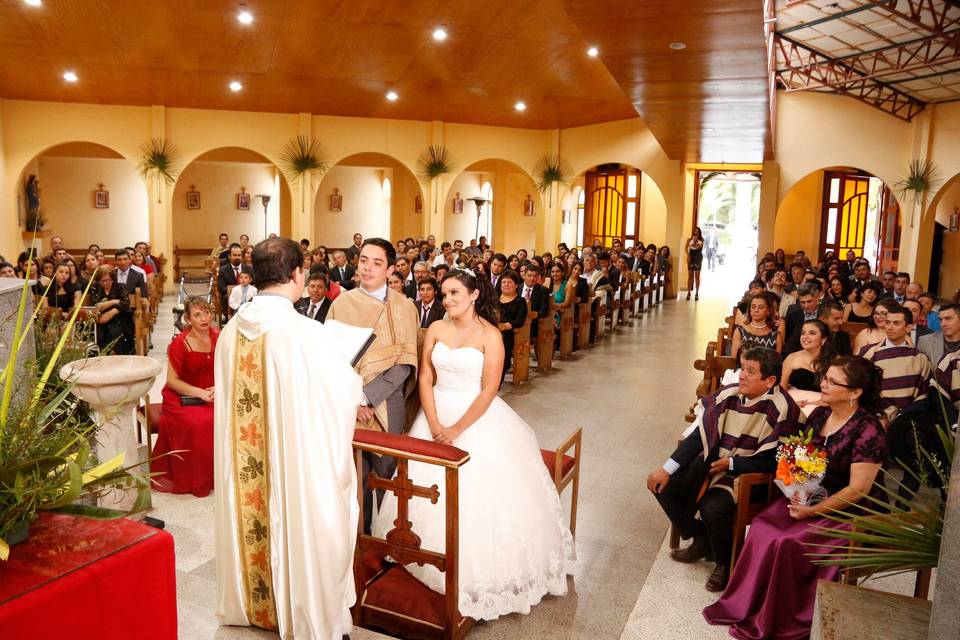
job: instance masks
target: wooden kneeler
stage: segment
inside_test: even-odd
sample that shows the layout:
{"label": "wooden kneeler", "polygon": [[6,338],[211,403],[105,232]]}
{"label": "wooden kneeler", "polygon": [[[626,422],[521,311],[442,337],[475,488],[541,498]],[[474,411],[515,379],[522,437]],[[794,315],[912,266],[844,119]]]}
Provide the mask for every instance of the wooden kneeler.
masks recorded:
{"label": "wooden kneeler", "polygon": [[[558,492],[561,494],[568,485],[573,484],[571,503],[570,528],[571,533],[575,538],[580,474],[580,458],[582,438],[582,427],[580,427],[555,450],[540,449],[544,463],[552,477]],[[570,448],[574,449],[573,456],[567,455]]]}
{"label": "wooden kneeler", "polygon": [[[359,523],[354,565],[357,600],[352,610],[354,625],[387,632],[397,637],[448,640],[459,640],[466,637],[475,620],[461,616],[458,609],[459,496],[458,489],[459,468],[469,461],[469,453],[453,447],[406,436],[369,430],[355,430],[353,444],[358,477],[362,477],[362,453],[367,452],[397,458],[396,477],[384,480],[371,471],[367,481],[368,488],[390,491],[397,496],[397,517],[394,528],[382,538],[364,534],[362,516]],[[444,553],[421,548],[421,540],[407,518],[409,503],[413,499],[443,500],[446,514]],[[409,478],[408,465],[411,460],[444,468],[444,487],[413,485]],[[433,591],[408,572],[403,565],[412,563],[432,565],[445,575],[445,595]],[[364,487],[358,482],[360,513],[364,513]]]}

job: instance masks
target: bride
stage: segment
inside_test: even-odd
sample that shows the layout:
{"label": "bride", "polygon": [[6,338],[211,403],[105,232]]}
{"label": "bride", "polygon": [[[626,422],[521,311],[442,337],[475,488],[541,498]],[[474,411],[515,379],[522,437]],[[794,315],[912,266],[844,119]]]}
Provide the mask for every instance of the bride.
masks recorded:
{"label": "bride", "polygon": [[[547,594],[564,595],[576,562],[573,538],[564,521],[557,491],[543,464],[535,433],[497,394],[504,355],[502,338],[497,326],[495,293],[487,278],[479,278],[464,268],[450,271],[442,281],[443,304],[448,318],[431,324],[425,336],[418,384],[422,407],[408,435],[456,446],[470,453],[470,459],[459,471],[459,612],[466,617],[489,620],[514,612],[525,614]],[[420,499],[409,501],[409,518],[425,549],[444,551],[445,519],[443,499],[434,504]],[[442,468],[410,461],[409,478],[419,486],[444,486]],[[373,523],[373,534],[381,538],[395,526],[396,496],[388,492]],[[442,593],[444,589],[443,575],[434,567],[411,564],[406,569],[429,587]]]}

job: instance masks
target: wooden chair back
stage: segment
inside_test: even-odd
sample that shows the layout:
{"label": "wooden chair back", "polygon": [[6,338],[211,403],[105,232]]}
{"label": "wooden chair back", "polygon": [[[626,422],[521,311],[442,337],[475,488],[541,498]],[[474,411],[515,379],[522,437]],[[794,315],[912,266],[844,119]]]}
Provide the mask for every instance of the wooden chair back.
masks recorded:
{"label": "wooden chair back", "polygon": [[[541,450],[543,460],[555,484],[557,491],[561,494],[566,487],[572,483],[570,526],[571,534],[575,537],[577,515],[582,436],[582,427],[578,427],[576,431],[554,450]],[[567,454],[573,448],[573,456]]]}
{"label": "wooden chair back", "polygon": [[852,322],[844,322],[841,329],[849,335],[851,343],[852,344],[856,338],[861,332],[869,327],[868,323]]}
{"label": "wooden chair back", "polygon": [[[458,481],[459,468],[469,461],[469,454],[454,447],[406,436],[367,430],[356,430],[353,445],[358,478],[363,476],[362,453],[392,456],[397,460],[396,476],[391,479],[381,478],[371,471],[366,484],[372,490],[384,490],[395,494],[397,499],[397,516],[394,527],[381,538],[363,533],[362,517],[359,523],[354,565],[357,601],[353,609],[353,621],[358,626],[379,629],[400,637],[458,640],[466,636],[474,621],[460,615],[458,608],[459,590],[458,576],[459,528]],[[408,517],[410,500],[444,501],[445,515],[445,552],[424,549]],[[443,488],[414,485],[409,479],[410,460],[444,469]],[[413,577],[403,566],[412,563],[433,565],[444,575],[444,595],[433,591]],[[358,486],[360,513],[364,512],[364,487]]]}

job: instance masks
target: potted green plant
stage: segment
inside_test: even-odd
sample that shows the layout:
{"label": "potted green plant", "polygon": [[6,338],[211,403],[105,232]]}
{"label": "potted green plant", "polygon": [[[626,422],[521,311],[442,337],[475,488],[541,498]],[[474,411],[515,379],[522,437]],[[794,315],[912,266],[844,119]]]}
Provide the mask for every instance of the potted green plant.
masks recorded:
{"label": "potted green plant", "polygon": [[570,177],[572,172],[566,160],[557,154],[546,154],[539,159],[535,165],[533,173],[536,187],[541,194],[548,192],[548,206],[552,206],[552,191],[551,187],[555,184],[567,185],[570,181]]}
{"label": "potted green plant", "polygon": [[[82,403],[71,394],[71,386],[52,375],[67,358],[75,359],[69,342],[80,308],[75,309],[52,348],[39,340],[37,356],[20,358],[38,315],[38,310],[29,315],[26,308],[31,285],[25,281],[21,294],[8,356],[0,375],[2,390],[0,397],[0,560],[7,560],[11,545],[26,539],[29,525],[41,509],[100,518],[120,517],[146,508],[149,503],[149,476],[132,473],[137,465],[125,466],[122,454],[110,460],[100,461],[91,455],[90,441],[95,436],[98,426]],[[136,489],[137,499],[129,512],[96,508],[96,499],[113,489]]]}
{"label": "potted green plant", "polygon": [[143,178],[154,180],[157,187],[158,202],[161,201],[162,186],[172,186],[176,181],[181,169],[179,162],[179,151],[174,145],[164,138],[152,138],[150,141],[141,146],[141,158],[138,168]]}
{"label": "potted green plant", "polygon": [[[435,186],[437,182],[437,178],[452,171],[453,167],[453,159],[451,154],[447,148],[441,145],[432,145],[427,147],[418,159],[418,177],[423,181],[429,181]],[[435,194],[434,201],[435,215],[438,211],[438,205],[439,195],[434,188]]]}

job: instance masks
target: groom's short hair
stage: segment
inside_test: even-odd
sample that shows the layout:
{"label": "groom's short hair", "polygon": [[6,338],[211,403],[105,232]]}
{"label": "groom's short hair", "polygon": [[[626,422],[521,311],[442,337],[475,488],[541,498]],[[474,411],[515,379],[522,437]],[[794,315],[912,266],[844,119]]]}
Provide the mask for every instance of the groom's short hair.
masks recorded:
{"label": "groom's short hair", "polygon": [[363,247],[370,245],[376,246],[384,250],[387,260],[387,267],[395,264],[397,255],[395,246],[389,241],[382,238],[374,238],[369,238],[363,241],[362,246]]}
{"label": "groom's short hair", "polygon": [[274,237],[260,242],[255,245],[252,253],[253,273],[254,285],[261,290],[270,286],[281,285],[289,282],[295,269],[302,268],[304,259],[303,252],[299,244],[288,238]]}

